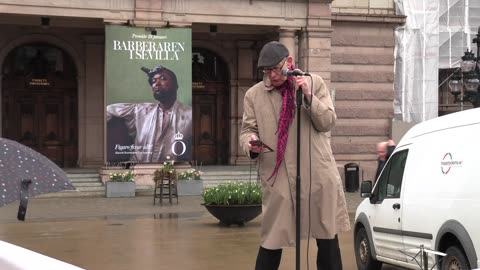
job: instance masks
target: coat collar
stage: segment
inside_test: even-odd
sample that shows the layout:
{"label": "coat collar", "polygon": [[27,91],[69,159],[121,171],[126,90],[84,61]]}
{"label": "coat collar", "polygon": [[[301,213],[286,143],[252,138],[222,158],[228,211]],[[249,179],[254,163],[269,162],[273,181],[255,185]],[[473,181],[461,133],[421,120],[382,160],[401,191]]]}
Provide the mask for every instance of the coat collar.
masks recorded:
{"label": "coat collar", "polygon": [[275,89],[275,87],[271,85],[271,81],[267,74],[264,74],[263,79],[263,84],[264,88],[266,91],[270,91],[274,89]]}
{"label": "coat collar", "polygon": [[[268,75],[264,74],[262,82],[263,82],[263,84],[264,90],[269,91],[274,90],[272,89],[277,89],[273,86],[272,86],[270,78],[269,79]],[[294,82],[295,84],[295,81]]]}
{"label": "coat collar", "polygon": [[267,93],[268,93],[271,109],[273,110],[275,118],[275,122],[278,123],[280,113],[282,105],[282,99],[281,95],[279,91],[271,91],[277,88],[271,85],[271,83],[270,78],[266,75],[263,76],[262,86],[263,90]]}

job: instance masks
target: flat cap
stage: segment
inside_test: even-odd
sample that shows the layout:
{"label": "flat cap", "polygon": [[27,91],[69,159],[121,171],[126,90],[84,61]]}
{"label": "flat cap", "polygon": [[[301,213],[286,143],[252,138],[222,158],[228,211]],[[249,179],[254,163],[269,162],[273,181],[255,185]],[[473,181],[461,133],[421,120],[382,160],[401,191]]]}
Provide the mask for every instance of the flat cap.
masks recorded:
{"label": "flat cap", "polygon": [[289,56],[289,52],[287,48],[281,43],[277,41],[273,41],[264,45],[261,51],[260,52],[257,66],[258,68],[275,66],[276,65],[285,58]]}
{"label": "flat cap", "polygon": [[141,70],[145,72],[147,74],[148,78],[148,83],[151,85],[153,85],[154,81],[153,82],[153,77],[158,73],[162,71],[167,70],[166,68],[160,65],[157,66],[150,70],[150,69],[143,67],[141,67]]}

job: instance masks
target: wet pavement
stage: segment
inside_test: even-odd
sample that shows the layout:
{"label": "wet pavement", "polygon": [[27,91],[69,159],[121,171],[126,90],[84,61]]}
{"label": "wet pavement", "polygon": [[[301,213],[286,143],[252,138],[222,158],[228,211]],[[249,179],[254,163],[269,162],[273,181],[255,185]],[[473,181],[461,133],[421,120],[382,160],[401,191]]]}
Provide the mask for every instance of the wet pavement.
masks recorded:
{"label": "wet pavement", "polygon": [[[153,196],[138,196],[134,198],[66,198],[30,199],[25,222],[16,221],[18,202],[0,208],[0,240],[11,243],[86,269],[112,270],[133,269],[228,269],[237,270],[253,269],[258,248],[259,234],[262,215],[242,227],[235,226],[227,227],[218,226],[218,221],[201,206],[202,200],[200,196],[181,196],[178,204],[153,205]],[[352,270],[356,268],[353,250],[352,231],[339,235],[344,270]],[[307,258],[309,269],[315,269],[316,248],[315,241],[302,243],[302,269],[307,269]],[[284,249],[280,270],[295,269],[295,248]],[[357,205],[362,200],[357,193],[346,193],[347,205],[352,218]],[[383,267],[384,270],[398,268]]]}

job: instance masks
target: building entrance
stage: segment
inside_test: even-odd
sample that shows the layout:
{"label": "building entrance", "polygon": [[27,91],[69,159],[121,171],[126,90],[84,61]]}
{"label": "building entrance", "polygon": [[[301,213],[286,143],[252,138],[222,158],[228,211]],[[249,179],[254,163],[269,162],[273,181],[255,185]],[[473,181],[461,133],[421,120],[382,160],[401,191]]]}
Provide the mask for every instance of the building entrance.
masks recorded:
{"label": "building entrance", "polygon": [[2,92],[2,136],[19,142],[34,149],[47,157],[61,167],[76,167],[78,156],[78,110],[76,73],[74,65],[70,57],[60,49],[46,44],[30,44],[13,49],[6,58],[3,69]]}
{"label": "building entrance", "polygon": [[228,100],[228,78],[227,65],[216,54],[204,49],[192,48],[192,73],[193,117],[194,126],[193,127],[194,140],[193,145],[193,159],[196,164],[213,165],[220,165],[228,163],[229,136],[228,131],[228,113],[227,108]]}

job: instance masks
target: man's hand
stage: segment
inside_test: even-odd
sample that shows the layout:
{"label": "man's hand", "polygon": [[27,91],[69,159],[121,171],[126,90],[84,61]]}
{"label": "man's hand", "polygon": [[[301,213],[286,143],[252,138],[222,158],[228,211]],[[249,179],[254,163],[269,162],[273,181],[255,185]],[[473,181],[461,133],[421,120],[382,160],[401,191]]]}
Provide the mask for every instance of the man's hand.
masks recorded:
{"label": "man's hand", "polygon": [[[296,84],[296,88],[295,90],[301,89],[302,92],[304,96],[308,101],[309,104],[311,104],[312,96],[311,89],[309,84],[310,80],[306,80],[308,79],[304,76],[295,76]],[[301,71],[301,70],[296,69],[296,70]]]}
{"label": "man's hand", "polygon": [[[248,143],[249,151],[252,152],[256,153],[260,153],[263,152],[263,146],[257,145],[258,144],[252,145],[249,141]],[[251,135],[250,137],[250,141],[255,141],[260,139],[255,135]]]}

